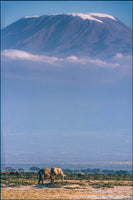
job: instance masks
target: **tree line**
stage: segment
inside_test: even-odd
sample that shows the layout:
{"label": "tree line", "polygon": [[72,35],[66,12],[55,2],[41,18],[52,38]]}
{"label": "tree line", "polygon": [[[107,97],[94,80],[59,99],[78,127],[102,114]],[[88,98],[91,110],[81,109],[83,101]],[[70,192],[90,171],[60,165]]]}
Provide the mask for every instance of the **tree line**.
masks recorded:
{"label": "tree line", "polygon": [[[110,170],[106,169],[102,170],[98,168],[90,169],[90,168],[78,170],[76,169],[72,170],[74,169],[65,168],[67,169],[62,169],[63,173],[71,173],[69,174],[74,173],[78,173],[93,174],[130,174],[130,172],[126,170]],[[26,171],[22,168],[14,169],[16,168],[9,167],[5,167],[5,171],[18,171],[23,172]],[[29,171],[32,172],[37,172],[41,169],[39,167],[33,166],[29,168]]]}

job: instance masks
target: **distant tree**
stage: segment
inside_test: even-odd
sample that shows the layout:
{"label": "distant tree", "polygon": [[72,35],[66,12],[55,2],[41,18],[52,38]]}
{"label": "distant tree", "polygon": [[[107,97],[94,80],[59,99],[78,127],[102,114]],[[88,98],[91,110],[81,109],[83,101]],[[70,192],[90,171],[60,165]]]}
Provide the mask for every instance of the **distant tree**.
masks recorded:
{"label": "distant tree", "polygon": [[84,173],[91,173],[92,171],[92,170],[88,168],[86,169],[82,169],[81,172]]}
{"label": "distant tree", "polygon": [[32,168],[31,166],[29,170],[33,172],[37,172],[41,169],[35,166],[32,166]]}
{"label": "distant tree", "polygon": [[68,169],[63,169],[61,170],[65,173],[72,173],[73,171],[72,170],[67,168]]}
{"label": "distant tree", "polygon": [[102,173],[107,174],[115,174],[115,170],[102,170]]}
{"label": "distant tree", "polygon": [[11,167],[7,167],[6,166],[5,171],[15,171],[17,170]]}
{"label": "distant tree", "polygon": [[73,171],[73,173],[79,173],[81,171],[76,169],[75,169],[71,171]]}
{"label": "distant tree", "polygon": [[92,169],[92,173],[96,174],[100,173],[101,170],[99,169]]}
{"label": "distant tree", "polygon": [[23,168],[19,168],[18,171],[23,172],[24,172],[24,169]]}
{"label": "distant tree", "polygon": [[100,173],[100,169],[92,169],[86,168],[88,169],[82,169],[81,172],[84,173],[91,173],[96,174]]}
{"label": "distant tree", "polygon": [[118,174],[130,174],[128,171],[124,170],[119,170],[114,173]]}

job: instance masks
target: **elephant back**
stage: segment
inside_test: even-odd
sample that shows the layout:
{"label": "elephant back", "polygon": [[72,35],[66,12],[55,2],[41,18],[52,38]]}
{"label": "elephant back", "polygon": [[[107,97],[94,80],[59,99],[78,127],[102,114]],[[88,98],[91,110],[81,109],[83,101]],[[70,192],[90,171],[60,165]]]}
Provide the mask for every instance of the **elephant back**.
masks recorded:
{"label": "elephant back", "polygon": [[63,175],[63,173],[61,169],[59,168],[51,168],[51,173],[55,175],[59,175],[59,174]]}

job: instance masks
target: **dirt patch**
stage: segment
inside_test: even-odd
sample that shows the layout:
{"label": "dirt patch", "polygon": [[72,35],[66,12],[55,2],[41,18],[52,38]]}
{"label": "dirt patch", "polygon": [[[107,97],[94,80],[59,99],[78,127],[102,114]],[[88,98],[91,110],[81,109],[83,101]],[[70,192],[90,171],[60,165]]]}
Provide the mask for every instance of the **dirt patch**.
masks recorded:
{"label": "dirt patch", "polygon": [[10,187],[2,188],[1,191],[1,199],[5,200],[6,199],[133,199],[132,192],[132,186],[116,186],[113,188],[95,188],[91,186],[80,186],[76,184],[74,185],[75,184],[67,186],[62,186],[62,188],[49,188],[45,186],[40,185],[26,186],[16,187],[14,188]]}

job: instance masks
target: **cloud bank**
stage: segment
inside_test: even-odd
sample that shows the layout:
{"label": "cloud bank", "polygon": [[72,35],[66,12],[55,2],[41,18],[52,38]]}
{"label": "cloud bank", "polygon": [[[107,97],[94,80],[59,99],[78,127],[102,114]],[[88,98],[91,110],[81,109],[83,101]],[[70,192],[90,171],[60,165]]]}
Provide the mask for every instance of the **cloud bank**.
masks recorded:
{"label": "cloud bank", "polygon": [[2,51],[1,55],[13,60],[25,60],[39,62],[45,62],[51,64],[52,64],[56,61],[59,60],[55,57],[44,56],[38,55],[34,55],[30,53],[23,51],[12,49],[7,49],[3,51]]}
{"label": "cloud bank", "polygon": [[[59,65],[63,64],[63,62],[68,63],[74,63],[86,65],[87,64],[95,64],[96,66],[108,68],[114,68],[119,67],[120,63],[116,61],[118,60],[121,61],[125,60],[125,56],[124,56],[121,54],[117,54],[115,58],[113,63],[100,60],[101,59],[94,59],[87,57],[80,57],[74,56],[74,55],[63,58],[55,57],[55,56],[37,55],[32,54],[25,51],[18,50],[14,49],[6,49],[1,52],[1,55],[7,59],[14,60],[25,60],[35,62],[46,63],[50,64]],[[127,56],[126,59],[127,60],[131,59]]]}

